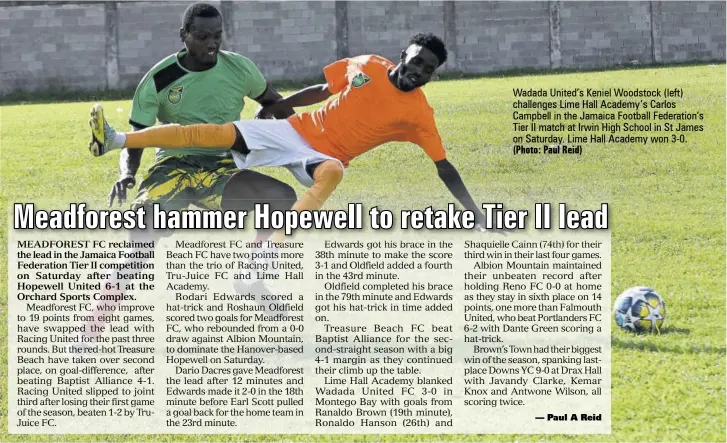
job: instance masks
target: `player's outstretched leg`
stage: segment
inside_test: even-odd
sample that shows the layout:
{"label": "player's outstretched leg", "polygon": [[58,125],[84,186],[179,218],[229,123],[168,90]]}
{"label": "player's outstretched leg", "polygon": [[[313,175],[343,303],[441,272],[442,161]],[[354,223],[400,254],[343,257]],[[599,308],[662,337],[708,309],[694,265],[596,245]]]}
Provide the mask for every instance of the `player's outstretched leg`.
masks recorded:
{"label": "player's outstretched leg", "polygon": [[[343,169],[339,162],[328,160],[318,165],[313,174],[314,183],[303,196],[293,204],[291,209],[299,212],[306,210],[319,210],[330,196],[343,178]],[[272,263],[277,260],[278,253],[277,244],[285,241],[285,234],[282,230],[274,233],[269,241],[262,241],[262,247],[251,250],[251,260],[254,264],[251,268],[263,269],[265,273],[275,275],[280,272],[272,267]],[[235,289],[239,293],[252,284],[258,282],[260,274],[253,269],[250,273],[250,278],[241,278],[235,281]]]}
{"label": "player's outstretched leg", "polygon": [[92,140],[88,150],[95,156],[100,156],[113,149],[134,148],[153,148],[176,149],[195,148],[230,149],[236,141],[237,131],[233,123],[221,124],[199,124],[184,126],[174,124],[152,127],[139,131],[124,133],[115,131],[104,119],[103,108],[100,104],[95,104],[91,110],[91,118],[89,122],[92,132]]}
{"label": "player's outstretched leg", "polygon": [[[343,171],[342,166],[338,162],[331,160],[326,160],[317,166],[313,174],[314,183],[300,199],[293,205],[292,210],[299,211],[321,209],[343,178]],[[280,242],[284,241],[285,236],[283,231],[277,231],[271,239],[274,242]]]}

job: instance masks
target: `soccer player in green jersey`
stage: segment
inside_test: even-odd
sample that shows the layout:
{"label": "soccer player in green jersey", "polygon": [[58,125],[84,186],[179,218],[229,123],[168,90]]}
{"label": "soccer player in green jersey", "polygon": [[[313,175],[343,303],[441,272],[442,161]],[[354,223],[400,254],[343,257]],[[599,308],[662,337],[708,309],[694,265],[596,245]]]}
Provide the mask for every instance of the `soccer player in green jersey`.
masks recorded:
{"label": "soccer player in green jersey", "polygon": [[[262,105],[271,104],[282,98],[266,81],[259,69],[250,59],[238,54],[221,50],[223,29],[221,13],[213,6],[201,2],[186,8],[179,36],[185,48],[157,63],[140,81],[133,98],[130,123],[135,131],[160,123],[186,125],[204,123],[221,124],[239,120],[247,96]],[[131,209],[157,203],[162,210],[180,210],[192,205],[205,209],[240,210],[252,211],[255,203],[268,203],[273,210],[290,209],[298,197],[291,186],[274,178],[249,170],[240,171],[234,163],[229,150],[170,150],[158,149],[155,161],[141,182]],[[135,176],[140,165],[143,149],[123,149],[119,160],[120,177],[111,190],[109,197],[109,206],[113,205],[115,198],[120,204],[125,202],[127,189],[136,186]],[[158,239],[164,234],[157,231],[132,231],[130,241],[149,243]],[[127,281],[108,282],[122,294]],[[273,231],[260,231],[256,240],[268,238]],[[294,112],[292,108],[281,111],[280,117],[291,116]],[[256,290],[236,284],[238,290]]]}
{"label": "soccer player in green jersey", "polygon": [[[222,19],[218,10],[211,5],[200,3],[191,6],[185,11],[180,37],[185,46],[183,50],[166,58],[153,67],[140,82],[133,99],[130,123],[135,130],[152,126],[158,121],[163,124],[228,123],[239,119],[244,106],[244,98],[248,97],[263,105],[271,104],[281,97],[266,81],[257,66],[245,56],[220,50],[222,39]],[[250,171],[239,171],[232,160],[229,150],[170,150],[158,149],[155,161],[142,181],[132,208],[156,202],[165,210],[182,209],[192,204],[205,209],[250,210],[253,204],[250,188],[251,183],[256,190],[264,189],[263,195],[253,196],[267,201],[276,209],[289,209],[296,199],[295,193],[289,185],[264,175]],[[134,186],[143,150],[125,149],[120,156],[120,176],[109,196],[109,205],[116,197],[121,204],[126,200],[126,189]],[[282,111],[292,116],[293,109]]]}

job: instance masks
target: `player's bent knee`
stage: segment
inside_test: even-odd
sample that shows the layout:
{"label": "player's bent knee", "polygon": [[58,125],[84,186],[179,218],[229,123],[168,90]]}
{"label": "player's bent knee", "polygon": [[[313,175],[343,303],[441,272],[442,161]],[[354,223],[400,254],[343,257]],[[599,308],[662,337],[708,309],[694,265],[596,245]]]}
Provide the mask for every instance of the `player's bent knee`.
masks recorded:
{"label": "player's bent knee", "polygon": [[343,169],[339,163],[334,161],[328,160],[319,165],[314,172],[314,181],[333,185],[337,185],[343,179]]}

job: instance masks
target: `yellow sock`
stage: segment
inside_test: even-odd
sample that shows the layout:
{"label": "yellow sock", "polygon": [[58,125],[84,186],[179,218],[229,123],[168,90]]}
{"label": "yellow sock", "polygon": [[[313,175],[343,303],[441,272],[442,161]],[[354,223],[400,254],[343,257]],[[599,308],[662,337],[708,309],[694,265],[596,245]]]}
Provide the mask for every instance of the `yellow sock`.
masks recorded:
{"label": "yellow sock", "polygon": [[201,124],[185,126],[175,125],[165,125],[147,128],[140,131],[126,133],[125,148],[147,148],[158,147],[168,149],[197,148],[231,148],[235,141],[236,135],[235,126],[231,123],[225,124]]}
{"label": "yellow sock", "polygon": [[[299,212],[306,210],[316,210],[321,208],[339,184],[343,177],[343,171],[339,163],[328,159],[317,167],[313,175],[314,183],[312,187],[304,194],[296,202],[291,209]],[[284,231],[278,231],[273,234],[270,240],[274,242],[281,242],[285,241],[285,235]]]}

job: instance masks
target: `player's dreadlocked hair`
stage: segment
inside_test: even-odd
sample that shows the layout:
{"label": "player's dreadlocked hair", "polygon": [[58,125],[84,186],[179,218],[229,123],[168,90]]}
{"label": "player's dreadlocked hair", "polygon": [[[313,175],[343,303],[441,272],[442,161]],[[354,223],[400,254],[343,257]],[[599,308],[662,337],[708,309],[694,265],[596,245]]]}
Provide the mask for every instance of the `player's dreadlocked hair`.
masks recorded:
{"label": "player's dreadlocked hair", "polygon": [[444,43],[439,37],[431,33],[420,33],[413,36],[408,44],[415,44],[426,48],[433,52],[438,58],[440,66],[446,62],[448,53]]}
{"label": "player's dreadlocked hair", "polygon": [[203,3],[196,3],[189,6],[185,11],[183,18],[183,27],[185,31],[189,31],[192,22],[195,17],[205,17],[203,18],[221,17],[219,10],[213,6],[209,4]]}

